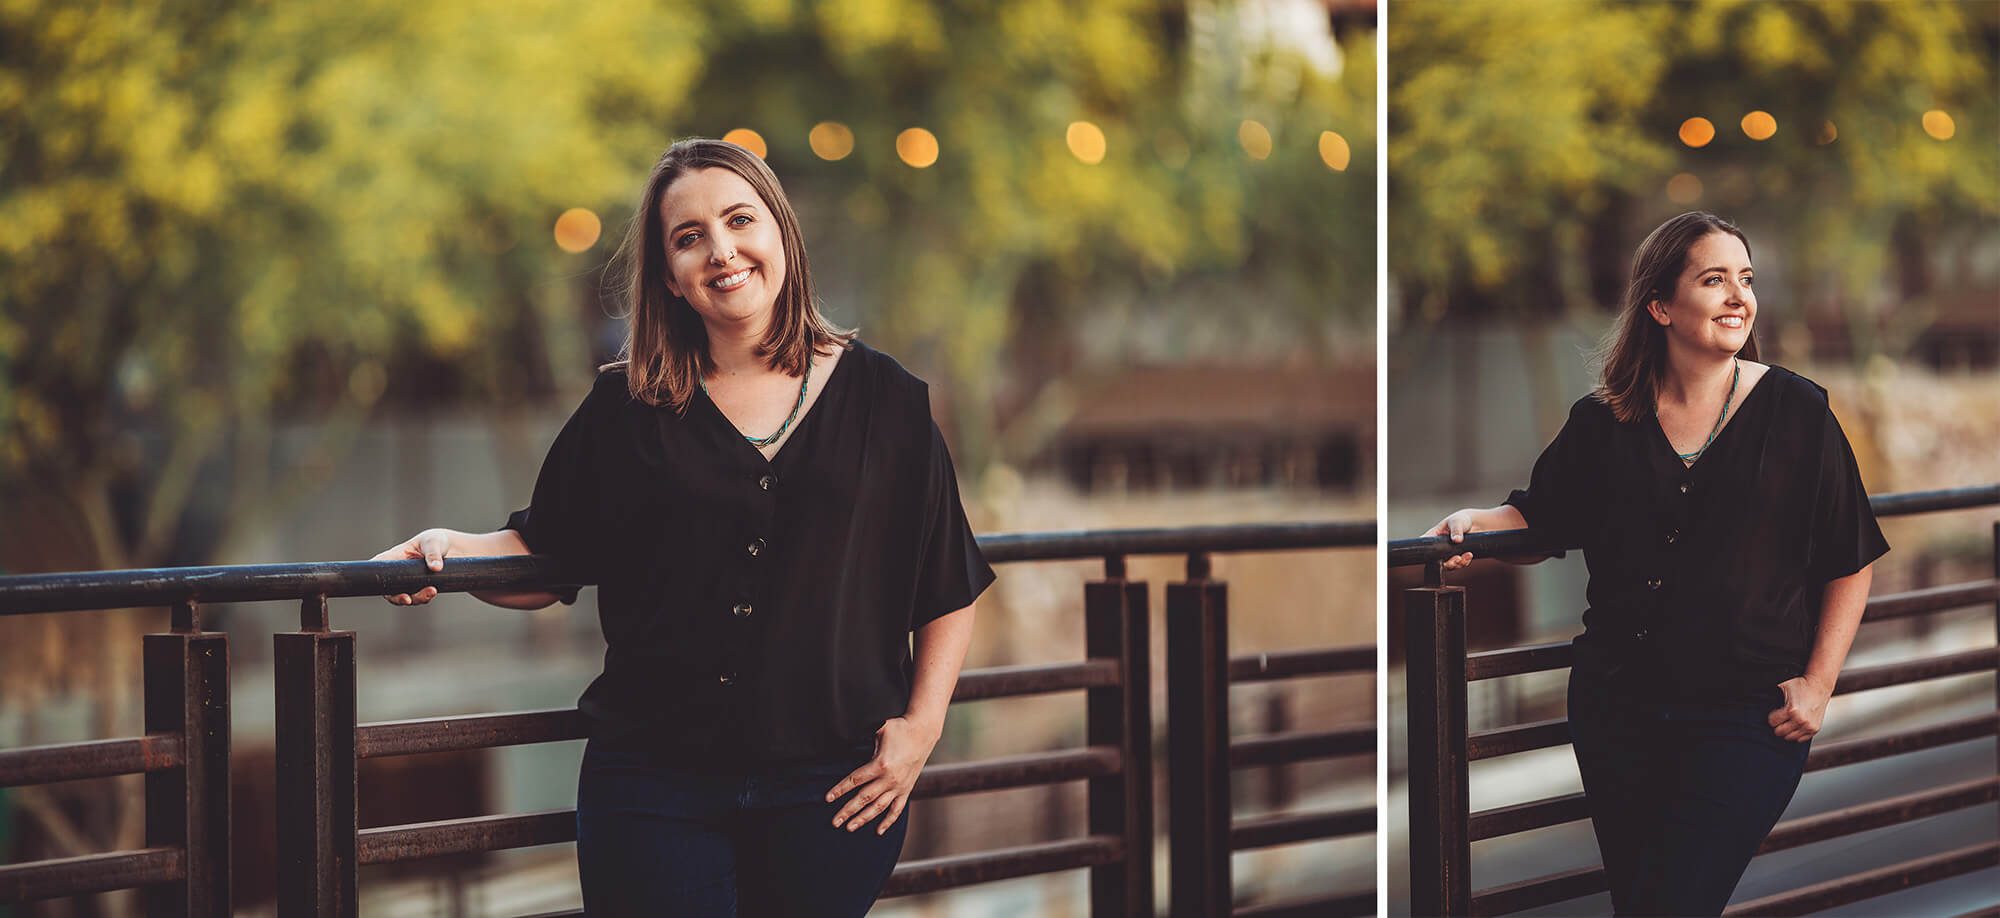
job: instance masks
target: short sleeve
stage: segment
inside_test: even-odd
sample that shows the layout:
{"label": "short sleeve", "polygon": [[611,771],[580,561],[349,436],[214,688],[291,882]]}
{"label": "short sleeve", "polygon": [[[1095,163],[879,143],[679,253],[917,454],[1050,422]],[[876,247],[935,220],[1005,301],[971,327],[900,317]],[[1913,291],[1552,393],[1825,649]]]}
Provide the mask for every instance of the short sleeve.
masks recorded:
{"label": "short sleeve", "polygon": [[1565,548],[1581,547],[1585,535],[1590,532],[1591,483],[1597,474],[1595,421],[1592,413],[1604,410],[1590,396],[1575,403],[1563,427],[1535,462],[1527,489],[1514,489],[1503,503],[1517,507],[1530,528],[1559,542]]}
{"label": "short sleeve", "polygon": [[[590,518],[593,471],[591,447],[592,398],[587,396],[560,430],[545,457],[532,493],[530,505],[510,514],[504,527],[518,532],[531,553],[553,557],[580,580],[594,582],[597,578],[592,563],[597,554],[590,544]],[[564,603],[575,603],[576,587],[555,590]]]}
{"label": "short sleeve", "polygon": [[911,630],[970,605],[996,577],[980,550],[963,508],[951,456],[935,421],[929,423],[931,440],[927,496],[928,522],[911,623]]}
{"label": "short sleeve", "polygon": [[1856,573],[1890,550],[1873,512],[1853,451],[1837,420],[1829,408],[1823,423],[1819,455],[1819,481],[1814,500],[1811,539],[1808,555],[1808,576],[1815,582],[1824,583]]}

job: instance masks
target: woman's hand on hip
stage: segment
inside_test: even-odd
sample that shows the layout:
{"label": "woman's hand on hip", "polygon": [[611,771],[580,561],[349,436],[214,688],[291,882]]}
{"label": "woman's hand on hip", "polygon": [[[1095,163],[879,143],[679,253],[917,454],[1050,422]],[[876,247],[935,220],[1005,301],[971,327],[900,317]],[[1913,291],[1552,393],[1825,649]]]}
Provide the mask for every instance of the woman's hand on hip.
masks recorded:
{"label": "woman's hand on hip", "polygon": [[1767,720],[1779,738],[1797,742],[1805,742],[1813,738],[1821,728],[1832,687],[1803,676],[1787,680],[1778,686],[1784,697],[1784,706],[1770,712]]}
{"label": "woman's hand on hip", "polygon": [[919,775],[939,738],[940,731],[902,717],[886,720],[876,733],[876,748],[874,757],[834,786],[826,796],[828,803],[855,789],[853,797],[836,813],[832,825],[852,832],[879,816],[883,817],[876,827],[877,835],[885,833],[902,814]]}
{"label": "woman's hand on hip", "polygon": [[[423,531],[403,542],[379,553],[370,559],[374,561],[420,559],[426,560],[428,569],[434,572],[441,571],[444,558],[452,555],[451,529],[433,528]],[[426,586],[414,594],[405,593],[383,596],[391,604],[406,605],[426,604],[438,594],[434,586]]]}

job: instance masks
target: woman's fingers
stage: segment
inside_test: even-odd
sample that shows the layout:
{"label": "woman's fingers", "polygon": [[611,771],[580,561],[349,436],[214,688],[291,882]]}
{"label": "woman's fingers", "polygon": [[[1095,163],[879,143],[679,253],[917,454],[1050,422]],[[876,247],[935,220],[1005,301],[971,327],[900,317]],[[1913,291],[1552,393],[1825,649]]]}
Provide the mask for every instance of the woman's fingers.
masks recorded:
{"label": "woman's fingers", "polygon": [[[890,803],[901,795],[892,792],[885,792],[879,796],[854,819],[850,821],[846,827],[848,832],[852,832],[870,822],[880,815],[889,807]],[[880,826],[877,833],[880,834]]]}
{"label": "woman's fingers", "polygon": [[[892,784],[884,777],[880,777],[861,786],[852,797],[835,815],[832,824],[839,829],[853,817],[871,807],[878,799],[891,790]],[[866,818],[854,823],[855,826],[865,823]]]}
{"label": "woman's fingers", "polygon": [[878,835],[886,834],[888,830],[897,820],[903,812],[908,798],[903,795],[899,795],[886,817],[876,826]]}

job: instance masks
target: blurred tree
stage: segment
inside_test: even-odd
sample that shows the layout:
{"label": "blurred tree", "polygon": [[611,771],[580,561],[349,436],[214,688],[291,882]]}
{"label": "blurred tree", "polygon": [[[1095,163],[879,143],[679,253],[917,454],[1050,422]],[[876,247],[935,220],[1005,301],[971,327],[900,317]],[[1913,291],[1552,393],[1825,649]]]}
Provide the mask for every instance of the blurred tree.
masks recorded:
{"label": "blurred tree", "polygon": [[[1950,244],[1952,228],[1989,222],[2000,213],[2000,158],[1994,153],[1996,47],[2000,47],[2000,5],[1923,2],[1758,4],[1735,0],[1642,4],[1576,0],[1531,4],[1411,1],[1398,5],[1390,40],[1391,273],[1398,288],[1396,321],[1412,334],[1443,317],[1491,314],[1539,320],[1616,305],[1634,234],[1675,212],[1700,207],[1736,217],[1758,237],[1788,242],[1783,312],[1812,303],[1841,304],[1860,323],[1913,304],[1922,287],[1903,270],[1900,289],[1883,289],[1881,277],[1898,275],[1897,250]],[[1696,148],[1677,138],[1682,122],[1699,115],[1713,124],[1713,138]],[[1762,142],[1748,137],[1739,120],[1754,110],[1774,116],[1776,133]],[[1956,140],[1935,139],[1921,125],[1932,108],[1956,117]],[[1880,337],[1856,336],[1860,359]]]}
{"label": "blurred tree", "polygon": [[[1327,353],[1373,313],[1374,49],[1367,4],[1027,0],[987,6],[892,0],[677,0],[580,6],[538,0],[497,6],[460,0],[130,8],[29,1],[0,5],[0,495],[0,570],[97,569],[208,561],[244,522],[318,482],[383,395],[492,402],[560,390],[567,406],[598,349],[598,277],[653,158],[673,136],[755,129],[800,205],[831,299],[875,341],[946,381],[966,468],[1031,453],[1103,312],[1232,345],[1255,325],[1293,357]],[[51,691],[99,697],[98,735],[128,732],[142,610],[116,616],[38,616],[0,621],[0,694],[30,710]],[[603,234],[563,252],[547,236],[558,213],[574,206],[602,215]],[[274,427],[304,419],[323,435],[303,462],[275,455]],[[912,126],[934,132],[937,161],[920,169],[899,158],[895,137]],[[811,153],[807,138],[821,121],[845,126],[850,154]]]}

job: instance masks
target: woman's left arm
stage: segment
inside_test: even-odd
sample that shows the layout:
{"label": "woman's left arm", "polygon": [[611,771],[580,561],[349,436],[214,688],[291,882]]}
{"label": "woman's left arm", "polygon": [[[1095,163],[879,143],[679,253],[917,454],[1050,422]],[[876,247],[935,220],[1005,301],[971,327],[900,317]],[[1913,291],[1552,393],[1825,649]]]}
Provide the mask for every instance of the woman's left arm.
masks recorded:
{"label": "woman's left arm", "polygon": [[860,787],[852,799],[834,816],[833,826],[853,831],[887,812],[877,827],[878,834],[885,833],[901,815],[918,778],[938,740],[972,636],[975,606],[970,605],[924,624],[915,632],[914,651],[915,672],[906,714],[884,722],[877,732],[875,758],[831,788],[826,798],[829,803],[856,786]]}
{"label": "woman's left arm", "polygon": [[1784,695],[1784,706],[1770,713],[1769,722],[1779,738],[1800,742],[1810,740],[1821,728],[1826,708],[1864,613],[1872,581],[1872,563],[1854,573],[1828,582],[1824,590],[1817,633],[1804,675],[1783,682],[1779,686]]}

